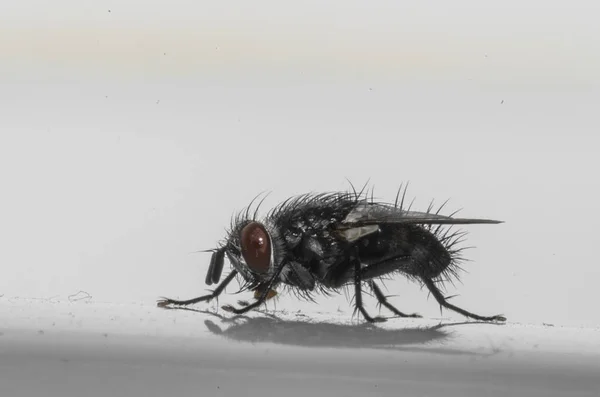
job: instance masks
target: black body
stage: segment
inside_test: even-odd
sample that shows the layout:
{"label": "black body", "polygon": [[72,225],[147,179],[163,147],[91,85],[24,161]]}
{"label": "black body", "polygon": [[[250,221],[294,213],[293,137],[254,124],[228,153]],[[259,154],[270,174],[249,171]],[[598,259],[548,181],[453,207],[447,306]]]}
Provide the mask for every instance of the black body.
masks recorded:
{"label": "black body", "polygon": [[219,282],[226,255],[234,269],[211,294],[185,301],[166,299],[159,301],[159,306],[192,304],[201,301],[207,301],[219,295],[236,274],[242,277],[242,289],[254,290],[256,299],[254,303],[240,302],[244,307],[236,308],[226,304],[223,309],[239,314],[255,308],[274,295],[277,288],[287,287],[300,297],[312,299],[315,292],[329,293],[345,286],[354,286],[355,308],[370,322],[386,320],[381,317],[371,317],[364,308],[362,298],[362,284],[367,284],[379,302],[399,317],[421,317],[416,314],[405,314],[390,304],[376,283],[377,279],[399,273],[425,285],[442,306],[478,320],[506,320],[503,316],[481,316],[449,304],[437,285],[458,276],[461,250],[454,247],[466,233],[460,231],[451,233],[446,225],[484,223],[501,223],[493,220],[455,218],[439,215],[439,211],[415,212],[403,208],[405,188],[401,203],[389,204],[376,202],[356,193],[308,194],[289,199],[272,210],[261,220],[256,219],[257,209],[250,217],[250,206],[233,220],[227,238],[213,253],[205,281],[209,285]]}

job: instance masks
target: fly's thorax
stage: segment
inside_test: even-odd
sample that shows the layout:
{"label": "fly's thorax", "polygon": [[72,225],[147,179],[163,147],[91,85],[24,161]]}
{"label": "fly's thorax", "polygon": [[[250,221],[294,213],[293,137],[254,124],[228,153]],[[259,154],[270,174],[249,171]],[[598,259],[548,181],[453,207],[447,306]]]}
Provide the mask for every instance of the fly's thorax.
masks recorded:
{"label": "fly's thorax", "polygon": [[284,255],[283,251],[284,249],[279,232],[275,226],[269,221],[246,220],[237,224],[230,233],[228,238],[226,251],[228,258],[233,266],[246,280],[260,282],[270,280],[281,262]]}

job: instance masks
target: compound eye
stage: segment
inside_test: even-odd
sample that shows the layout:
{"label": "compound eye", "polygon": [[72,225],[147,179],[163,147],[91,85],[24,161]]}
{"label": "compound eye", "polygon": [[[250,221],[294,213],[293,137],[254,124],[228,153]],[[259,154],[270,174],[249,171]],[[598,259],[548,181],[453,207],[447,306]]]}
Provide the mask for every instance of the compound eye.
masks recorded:
{"label": "compound eye", "polygon": [[254,271],[260,273],[268,272],[271,256],[271,245],[269,235],[262,224],[255,222],[251,222],[242,229],[241,234],[241,245],[243,258],[249,267]]}

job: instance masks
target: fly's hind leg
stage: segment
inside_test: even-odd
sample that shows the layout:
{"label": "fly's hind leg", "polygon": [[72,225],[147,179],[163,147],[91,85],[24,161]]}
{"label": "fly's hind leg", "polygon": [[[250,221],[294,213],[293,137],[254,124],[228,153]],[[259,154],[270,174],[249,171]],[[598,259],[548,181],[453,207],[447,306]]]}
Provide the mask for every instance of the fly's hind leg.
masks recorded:
{"label": "fly's hind leg", "polygon": [[369,285],[378,301],[381,305],[385,307],[396,315],[400,317],[421,318],[422,316],[416,313],[411,314],[407,314],[402,312],[396,308],[390,303],[388,302],[386,297],[381,290],[373,280],[369,280]]}
{"label": "fly's hind leg", "polygon": [[451,304],[447,302],[446,298],[443,295],[439,289],[431,279],[425,277],[421,277],[424,283],[430,291],[439,304],[444,307],[448,309],[452,310],[465,316],[471,318],[482,321],[498,321],[502,322],[507,321],[505,317],[501,315],[489,316],[483,316],[475,314]]}

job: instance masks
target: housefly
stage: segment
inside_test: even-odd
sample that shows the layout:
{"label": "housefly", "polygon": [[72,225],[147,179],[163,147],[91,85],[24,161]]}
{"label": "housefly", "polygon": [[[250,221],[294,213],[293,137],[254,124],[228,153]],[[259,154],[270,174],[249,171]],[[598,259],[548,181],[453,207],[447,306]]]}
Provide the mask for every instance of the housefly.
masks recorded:
{"label": "housefly", "polygon": [[[389,302],[378,284],[380,280],[399,273],[427,288],[441,306],[470,318],[483,321],[506,321],[503,315],[484,316],[473,313],[449,303],[442,290],[444,282],[458,279],[463,248],[457,248],[457,244],[463,241],[465,231],[451,231],[452,225],[479,224],[497,224],[503,222],[489,219],[458,218],[440,215],[443,204],[435,213],[431,204],[426,212],[412,211],[404,206],[406,186],[399,203],[401,187],[393,204],[377,201],[360,191],[306,194],[290,198],[274,208],[261,218],[256,217],[260,203],[252,214],[250,205],[233,218],[225,240],[213,250],[205,281],[207,285],[218,284],[210,294],[187,300],[160,299],[157,306],[163,307],[188,305],[217,298],[236,276],[241,286],[240,291],[249,290],[254,292],[253,303],[239,301],[239,307],[224,305],[222,309],[239,315],[256,308],[277,294],[277,289],[286,289],[295,293],[298,297],[313,300],[316,293],[330,294],[348,286],[354,290],[353,307],[369,322],[385,321],[384,317],[370,315],[363,304],[363,288],[368,288],[380,304],[399,317],[422,317],[416,313],[408,314],[399,310]],[[220,282],[226,256],[233,270]]]}

